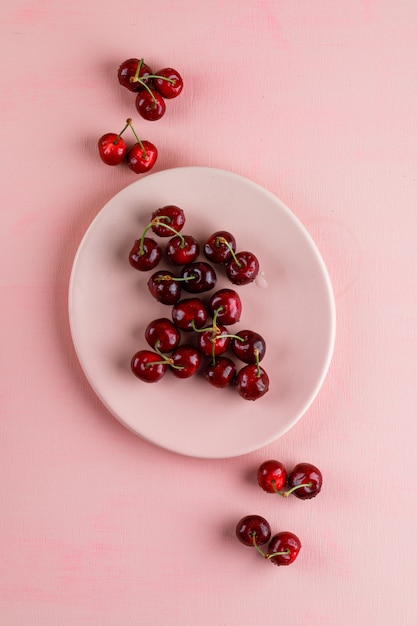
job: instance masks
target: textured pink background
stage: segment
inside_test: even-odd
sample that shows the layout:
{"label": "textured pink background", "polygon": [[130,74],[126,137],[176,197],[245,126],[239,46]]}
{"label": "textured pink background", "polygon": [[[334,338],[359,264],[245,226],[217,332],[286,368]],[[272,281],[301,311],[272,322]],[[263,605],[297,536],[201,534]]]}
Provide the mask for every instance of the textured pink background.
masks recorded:
{"label": "textured pink background", "polygon": [[[107,2],[88,0],[3,0],[1,19],[1,173],[2,181],[0,270],[1,289],[0,626],[254,626],[414,625],[417,621],[416,561],[417,205],[417,5],[415,0],[270,0]],[[127,115],[135,115],[130,94],[119,87],[114,76],[120,61],[131,56],[144,56],[151,66],[173,65],[183,73],[187,87],[160,122],[137,124],[161,150],[156,170],[183,165],[205,165],[228,169],[257,181],[279,196],[305,224],[321,249],[335,288],[338,317],[337,347],[328,377],[316,402],[293,430],[267,448],[239,458],[215,462],[183,458],[144,443],[107,414],[88,386],[73,352],[67,320],[67,287],[73,257],[86,227],[108,199],[136,178],[128,169],[109,169],[97,160],[96,141],[102,133],[119,129]],[[271,456],[291,465],[306,459],[322,467],[326,483],[319,497],[310,502],[266,496],[255,484],[256,465]],[[235,523],[242,515],[255,512],[268,517],[275,530],[293,530],[305,547],[291,568],[275,568],[238,544],[233,535]]]}

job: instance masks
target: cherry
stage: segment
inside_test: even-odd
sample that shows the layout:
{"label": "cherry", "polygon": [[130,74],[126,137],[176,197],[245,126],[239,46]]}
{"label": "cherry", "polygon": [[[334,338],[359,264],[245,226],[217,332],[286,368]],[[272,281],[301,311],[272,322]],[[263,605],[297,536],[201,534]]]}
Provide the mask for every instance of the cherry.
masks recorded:
{"label": "cherry", "polygon": [[174,305],[172,309],[172,319],[177,328],[184,331],[191,331],[197,328],[201,328],[207,323],[208,314],[203,302],[197,298],[188,298],[181,300]]}
{"label": "cherry", "polygon": [[282,489],[283,489],[286,483],[287,475],[285,467],[281,462],[273,460],[269,460],[262,463],[259,467],[257,473],[257,477],[259,485],[262,489],[268,493],[277,493]]}
{"label": "cherry", "polygon": [[246,515],[237,523],[235,532],[238,540],[246,546],[260,546],[265,544],[270,540],[271,534],[271,530],[270,525],[266,519],[258,515]]}
{"label": "cherry", "polygon": [[184,265],[192,262],[196,260],[199,254],[199,245],[197,241],[194,237],[187,235],[182,235],[179,233],[170,239],[166,248],[166,256],[171,263],[175,265]]}
{"label": "cherry", "polygon": [[320,492],[322,485],[322,475],[319,469],[315,466],[309,463],[298,463],[288,476],[288,485],[290,488],[286,495],[293,493],[296,497],[304,500],[313,498]]}
{"label": "cherry", "polygon": [[256,256],[250,252],[244,251],[233,255],[233,258],[226,264],[226,275],[233,284],[240,285],[248,284],[254,281],[259,272],[259,262]]}
{"label": "cherry", "polygon": [[232,255],[236,248],[236,241],[233,235],[227,231],[217,231],[209,237],[204,246],[204,251],[205,255],[211,262],[218,263],[225,263],[231,259]]}
{"label": "cherry", "polygon": [[155,77],[153,77],[153,86],[164,98],[169,99],[177,97],[181,92],[183,88],[183,80],[178,71],[172,68],[164,68],[157,71]]}
{"label": "cherry", "polygon": [[273,536],[269,544],[267,558],[273,563],[277,565],[289,565],[294,562],[298,555],[302,546],[298,537],[293,533],[286,531],[282,531]]}
{"label": "cherry", "polygon": [[172,369],[172,373],[179,378],[187,378],[195,374],[201,363],[201,354],[193,345],[184,344],[175,349],[172,355],[172,366],[176,366]]}
{"label": "cherry", "polygon": [[159,208],[152,213],[152,229],[154,233],[161,237],[172,237],[173,231],[176,235],[183,227],[186,220],[184,211],[180,207],[173,205],[166,205],[166,206]]}
{"label": "cherry", "polygon": [[161,95],[156,90],[149,88],[139,91],[136,98],[135,105],[138,112],[143,118],[149,121],[155,121],[160,119],[165,114],[166,108],[165,102]]}
{"label": "cherry", "polygon": [[142,239],[136,240],[129,254],[129,262],[131,266],[140,271],[147,271],[156,267],[159,263],[162,256],[162,252],[156,241],[154,239],[143,237]]}
{"label": "cherry", "polygon": [[198,329],[199,334],[197,340],[197,344],[201,352],[207,356],[216,357],[226,352],[230,342],[230,335],[228,335],[226,327],[218,325],[204,329]]}
{"label": "cherry", "polygon": [[181,275],[186,281],[183,286],[185,290],[191,293],[202,293],[211,290],[215,285],[217,281],[217,277],[213,268],[208,264],[204,262],[196,262],[192,263],[189,263],[182,268]]}
{"label": "cherry", "polygon": [[142,381],[152,383],[157,382],[162,378],[166,371],[167,367],[166,363],[162,360],[160,355],[155,352],[147,350],[141,350],[134,354],[131,360],[131,369],[134,375]]}
{"label": "cherry", "polygon": [[210,298],[208,305],[210,311],[212,315],[217,314],[217,320],[220,324],[227,325],[233,324],[239,321],[242,310],[242,306],[240,298],[238,294],[235,290],[225,288],[218,291]]}
{"label": "cherry", "polygon": [[259,366],[259,364],[250,364],[245,366],[237,373],[236,382],[236,388],[240,396],[244,399],[254,401],[265,395],[269,389],[269,379],[267,374],[264,369]]}
{"label": "cherry", "polygon": [[149,291],[156,300],[162,304],[171,305],[175,304],[181,298],[181,285],[174,274],[171,272],[163,270],[159,270],[150,277],[147,283]]}
{"label": "cherry", "polygon": [[118,73],[118,79],[120,84],[124,87],[133,92],[141,91],[146,83],[150,82],[147,76],[152,74],[152,71],[148,65],[141,60],[134,58],[126,60],[119,66]]}
{"label": "cherry", "polygon": [[124,141],[119,134],[113,133],[107,133],[100,138],[98,142],[98,148],[100,157],[105,164],[113,166],[120,164],[124,160],[127,153],[127,147]]}
{"label": "cherry", "polygon": [[179,346],[181,336],[179,331],[175,326],[172,321],[167,318],[159,318],[150,322],[145,329],[145,338],[148,344],[154,349],[156,349],[163,353],[170,352]]}
{"label": "cherry", "polygon": [[138,143],[134,144],[128,153],[127,158],[127,164],[130,169],[137,174],[144,173],[150,170],[154,165],[158,155],[158,151],[154,144],[146,140],[144,141],[138,141]]}
{"label": "cherry", "polygon": [[208,382],[209,382],[215,387],[220,388],[224,388],[231,385],[234,381],[236,373],[236,367],[232,360],[224,356],[220,356],[215,358],[214,362],[209,363],[204,370],[204,375]]}
{"label": "cherry", "polygon": [[236,337],[233,338],[231,342],[231,347],[235,355],[242,361],[248,364],[255,363],[262,360],[265,354],[266,349],[266,345],[265,341],[261,335],[251,330],[243,330],[236,333]]}

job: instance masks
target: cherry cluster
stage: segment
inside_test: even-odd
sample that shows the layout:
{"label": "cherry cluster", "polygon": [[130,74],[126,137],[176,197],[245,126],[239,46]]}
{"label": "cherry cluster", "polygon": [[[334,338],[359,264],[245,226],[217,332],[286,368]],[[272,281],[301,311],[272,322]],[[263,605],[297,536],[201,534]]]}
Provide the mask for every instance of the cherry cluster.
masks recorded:
{"label": "cherry cluster", "polygon": [[[258,332],[247,329],[232,333],[228,327],[240,321],[242,310],[242,303],[238,292],[232,288],[223,288],[213,291],[217,282],[216,270],[208,261],[222,267],[226,275],[234,285],[243,285],[252,282],[259,272],[259,262],[255,255],[247,251],[236,253],[236,240],[228,231],[218,231],[209,236],[202,247],[194,237],[180,233],[185,223],[185,215],[182,209],[174,205],[168,205],[154,211],[140,238],[135,241],[129,255],[130,265],[141,272],[155,269],[163,257],[170,263],[171,269],[160,269],[152,273],[147,282],[148,292],[160,303],[171,307],[170,317],[164,316],[151,321],[145,329],[145,339],[152,350],[138,350],[131,359],[131,371],[141,380],[147,382],[158,382],[169,369],[177,378],[188,378],[193,375],[202,367],[203,375],[210,384],[218,388],[235,387],[239,395],[246,400],[256,400],[269,391],[269,377],[260,364],[266,352],[266,342]],[[164,250],[161,244],[148,235],[149,231],[161,238],[169,238]],[[198,260],[202,248],[207,261]],[[238,369],[234,358],[238,359],[245,365]]]}
{"label": "cherry cluster", "polygon": [[[123,62],[118,69],[118,81],[124,87],[137,94],[135,104],[137,110],[142,118],[151,121],[159,120],[164,114],[166,109],[165,100],[177,97],[183,89],[183,80],[180,74],[173,68],[164,68],[154,74],[144,60],[131,58]],[[124,128],[118,133],[107,133],[100,137],[98,144],[99,156],[105,164],[113,166],[126,162],[128,167],[137,174],[147,173],[154,165],[158,156],[158,151],[155,145],[149,141],[140,139],[133,126],[131,118],[127,118]],[[129,126],[132,131],[136,141],[129,149],[121,136]]]}
{"label": "cherry cluster", "polygon": [[141,117],[149,121],[154,121],[158,120],[165,114],[166,108],[165,99],[172,99],[177,97],[183,90],[183,80],[178,71],[172,68],[164,68],[154,73],[148,65],[141,59],[131,58],[123,62],[118,69],[118,77],[119,83],[130,91],[137,93],[135,103],[136,108]]}
{"label": "cherry cluster", "polygon": [[[245,545],[253,547],[266,559],[277,565],[289,565],[296,559],[301,548],[301,541],[294,533],[287,531],[279,532],[271,538],[271,527],[267,520],[261,516],[252,514],[245,516],[237,523],[235,531],[239,541]],[[257,478],[259,486],[267,493],[274,493],[284,497],[293,494],[300,499],[305,500],[313,498],[320,492],[322,485],[322,475],[319,469],[311,463],[298,463],[288,475],[283,463],[275,460],[269,460],[262,463],[257,469]],[[268,551],[264,552],[261,547],[269,542]]]}

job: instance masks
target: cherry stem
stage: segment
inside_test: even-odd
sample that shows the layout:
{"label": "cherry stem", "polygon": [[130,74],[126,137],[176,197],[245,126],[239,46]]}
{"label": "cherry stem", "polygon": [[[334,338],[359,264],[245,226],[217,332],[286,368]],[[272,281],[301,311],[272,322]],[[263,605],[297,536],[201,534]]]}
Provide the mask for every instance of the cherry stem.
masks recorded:
{"label": "cherry stem", "polygon": [[131,118],[126,119],[126,123],[122,130],[121,130],[113,142],[113,144],[117,145],[121,136],[132,122]]}
{"label": "cherry stem", "polygon": [[179,366],[174,364],[174,361],[172,357],[169,357],[160,351],[158,347],[158,343],[159,345],[160,343],[159,339],[155,344],[154,349],[155,351],[163,360],[145,364],[145,367],[149,367],[153,365],[160,364],[165,364],[170,366],[175,369],[181,370],[184,369],[184,366]]}
{"label": "cherry stem", "polygon": [[155,278],[154,280],[157,282],[170,281],[174,281],[178,282],[182,281],[187,282],[187,281],[196,279],[198,277],[193,275],[188,277],[175,277],[168,274],[164,275],[162,275]]}
{"label": "cherry stem", "polygon": [[128,118],[126,121],[127,126],[131,126],[130,127],[137,141],[141,148],[144,158],[148,157],[146,151],[142,142],[138,136],[132,124],[132,122],[131,118]]}
{"label": "cherry stem", "polygon": [[287,497],[291,494],[298,489],[305,487],[312,487],[312,482],[308,482],[308,483],[296,485],[289,490],[281,494],[282,495],[285,497]]}
{"label": "cherry stem", "polygon": [[289,554],[291,550],[287,549],[285,551],[279,552],[270,553],[266,553],[260,548],[256,542],[256,533],[255,531],[251,533],[252,541],[253,545],[262,557],[268,560],[276,556],[285,555]]}
{"label": "cherry stem", "polygon": [[140,71],[143,65],[144,61],[144,60],[142,57],[139,61],[134,77],[132,77],[130,78],[130,82],[142,82],[142,81],[139,77]]}
{"label": "cherry stem", "polygon": [[148,231],[154,226],[163,226],[167,228],[176,234],[180,237],[181,241],[180,247],[184,247],[185,243],[183,236],[177,231],[161,220],[171,221],[171,218],[168,216],[159,216],[151,221],[145,228],[142,234],[139,247],[139,256],[142,256],[144,254],[143,247],[145,238]]}
{"label": "cherry stem", "polygon": [[[172,84],[176,83],[175,82],[175,80],[159,75],[155,75],[149,74],[151,75],[146,75],[146,78],[149,79],[159,79],[164,80]],[[142,82],[141,80],[140,82]]]}
{"label": "cherry stem", "polygon": [[233,259],[238,267],[238,268],[242,267],[242,263],[238,260],[233,249],[231,245],[225,238],[220,236],[216,240],[217,242],[225,244],[231,253]]}
{"label": "cherry stem", "polygon": [[261,376],[261,372],[259,354],[259,349],[255,348],[254,351],[255,360],[257,368],[257,372],[256,376],[259,378]]}

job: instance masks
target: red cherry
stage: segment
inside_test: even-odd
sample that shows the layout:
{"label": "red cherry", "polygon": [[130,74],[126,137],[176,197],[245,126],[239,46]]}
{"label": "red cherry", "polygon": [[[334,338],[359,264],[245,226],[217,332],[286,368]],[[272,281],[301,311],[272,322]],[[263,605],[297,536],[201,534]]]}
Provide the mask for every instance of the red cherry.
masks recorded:
{"label": "red cherry", "polygon": [[105,164],[113,166],[120,164],[125,158],[127,151],[126,145],[123,139],[115,133],[107,133],[100,138],[98,142],[98,148],[100,157]]}
{"label": "red cherry", "polygon": [[226,272],[227,276],[232,283],[238,285],[244,285],[253,282],[259,273],[259,262],[256,256],[250,252],[245,251],[235,254],[234,257],[226,264]]}
{"label": "red cherry", "polygon": [[142,141],[142,142],[134,144],[128,153],[127,158],[127,164],[130,169],[137,174],[144,173],[150,170],[154,165],[158,155],[157,149],[150,141]]}
{"label": "red cherry", "polygon": [[257,477],[259,485],[262,489],[268,493],[276,493],[285,487],[287,475],[285,467],[281,462],[273,460],[269,460],[262,463],[259,467],[257,473]]}
{"label": "red cherry", "polygon": [[156,78],[153,78],[153,83],[154,87],[164,98],[169,99],[177,97],[181,92],[183,88],[183,80],[178,71],[172,68],[164,68],[155,72]]}
{"label": "red cherry", "polygon": [[159,318],[150,322],[145,329],[145,338],[148,344],[154,349],[156,349],[163,353],[168,353],[178,347],[181,337],[180,333],[170,319],[166,318]]}
{"label": "red cherry", "polygon": [[298,463],[288,476],[288,485],[290,488],[286,495],[291,493],[300,499],[304,500],[313,498],[321,491],[322,485],[322,475],[319,469],[315,466],[309,463]]}
{"label": "red cherry", "polygon": [[149,121],[155,121],[160,119],[165,113],[166,107],[165,102],[161,95],[156,91],[152,89],[144,89],[138,93],[136,98],[135,105],[138,112],[143,118]]}
{"label": "red cherry", "polygon": [[237,523],[235,531],[237,537],[240,542],[247,546],[260,546],[265,544],[270,540],[271,534],[271,530],[270,525],[266,519],[258,515],[246,515]]}
{"label": "red cherry", "polygon": [[256,363],[262,360],[265,354],[266,349],[266,345],[265,341],[261,335],[251,330],[243,330],[236,333],[236,337],[233,338],[231,342],[231,347],[234,353],[239,359],[248,364]]}
{"label": "red cherry", "polygon": [[204,375],[207,381],[217,388],[224,388],[231,385],[234,381],[236,373],[236,367],[232,360],[224,356],[218,356],[214,361],[207,365],[204,371]]}
{"label": "red cherry", "polygon": [[118,70],[118,79],[120,84],[124,87],[133,92],[139,91],[143,89],[143,85],[148,83],[149,81],[145,76],[152,74],[152,71],[148,65],[141,60],[132,57],[131,59],[125,60],[120,66]]}
{"label": "red cherry", "polygon": [[172,373],[179,378],[188,378],[195,374],[199,367],[201,362],[201,355],[195,347],[191,345],[184,344],[175,349],[172,355]]}
{"label": "red cherry", "polygon": [[159,302],[166,305],[173,305],[181,298],[181,286],[179,281],[177,281],[175,275],[171,272],[163,270],[159,270],[150,277],[147,283],[148,290],[155,299]]}
{"label": "red cherry", "polygon": [[217,231],[209,237],[204,246],[204,252],[207,259],[214,263],[227,263],[232,257],[232,255],[236,248],[236,241],[233,235],[227,231]]}
{"label": "red cherry", "polygon": [[[184,211],[180,207],[173,205],[168,205],[157,209],[157,210],[152,213],[152,223],[153,221],[152,229],[154,233],[161,237],[172,237],[173,231],[177,233],[183,228],[186,220]],[[166,226],[163,226],[165,222]]]}
{"label": "red cherry", "polygon": [[156,241],[150,238],[145,237],[143,240],[136,240],[129,254],[129,262],[131,266],[140,271],[147,271],[156,267],[160,261],[162,256],[162,252]]}
{"label": "red cherry", "polygon": [[298,555],[302,546],[298,537],[294,534],[287,531],[282,531],[273,536],[269,544],[267,558],[273,563],[277,565],[289,565],[294,562]]}
{"label": "red cherry", "polygon": [[216,327],[210,327],[205,330],[198,333],[197,344],[201,352],[207,356],[216,357],[224,353],[228,348],[230,341],[230,337],[227,333],[226,327],[216,325]]}
{"label": "red cherry", "polygon": [[240,298],[237,292],[231,289],[224,288],[218,291],[210,298],[208,306],[210,311],[213,316],[216,315],[217,322],[224,325],[230,325],[239,322],[242,310],[242,306]]}
{"label": "red cherry", "polygon": [[191,263],[196,260],[199,254],[199,245],[196,239],[192,236],[179,234],[171,238],[168,243],[166,249],[166,256],[171,263],[175,265],[184,265],[188,263]]}
{"label": "red cherry", "polygon": [[215,285],[217,281],[217,277],[215,271],[209,264],[202,262],[196,262],[192,263],[189,263],[182,268],[181,275],[186,281],[183,286],[184,290],[190,293],[202,293],[211,290]]}
{"label": "red cherry", "polygon": [[132,357],[131,364],[131,370],[136,377],[145,382],[153,383],[159,381],[165,373],[167,368],[166,364],[157,353],[147,350],[140,350]]}
{"label": "red cherry", "polygon": [[238,373],[236,379],[236,388],[240,396],[244,399],[254,401],[265,395],[269,389],[269,379],[267,374],[264,369],[255,364],[254,364],[244,366]]}
{"label": "red cherry", "polygon": [[172,318],[175,325],[181,330],[186,331],[190,331],[201,328],[206,324],[208,315],[207,311],[202,301],[197,298],[187,298],[182,300],[181,300],[174,305],[172,309]]}

